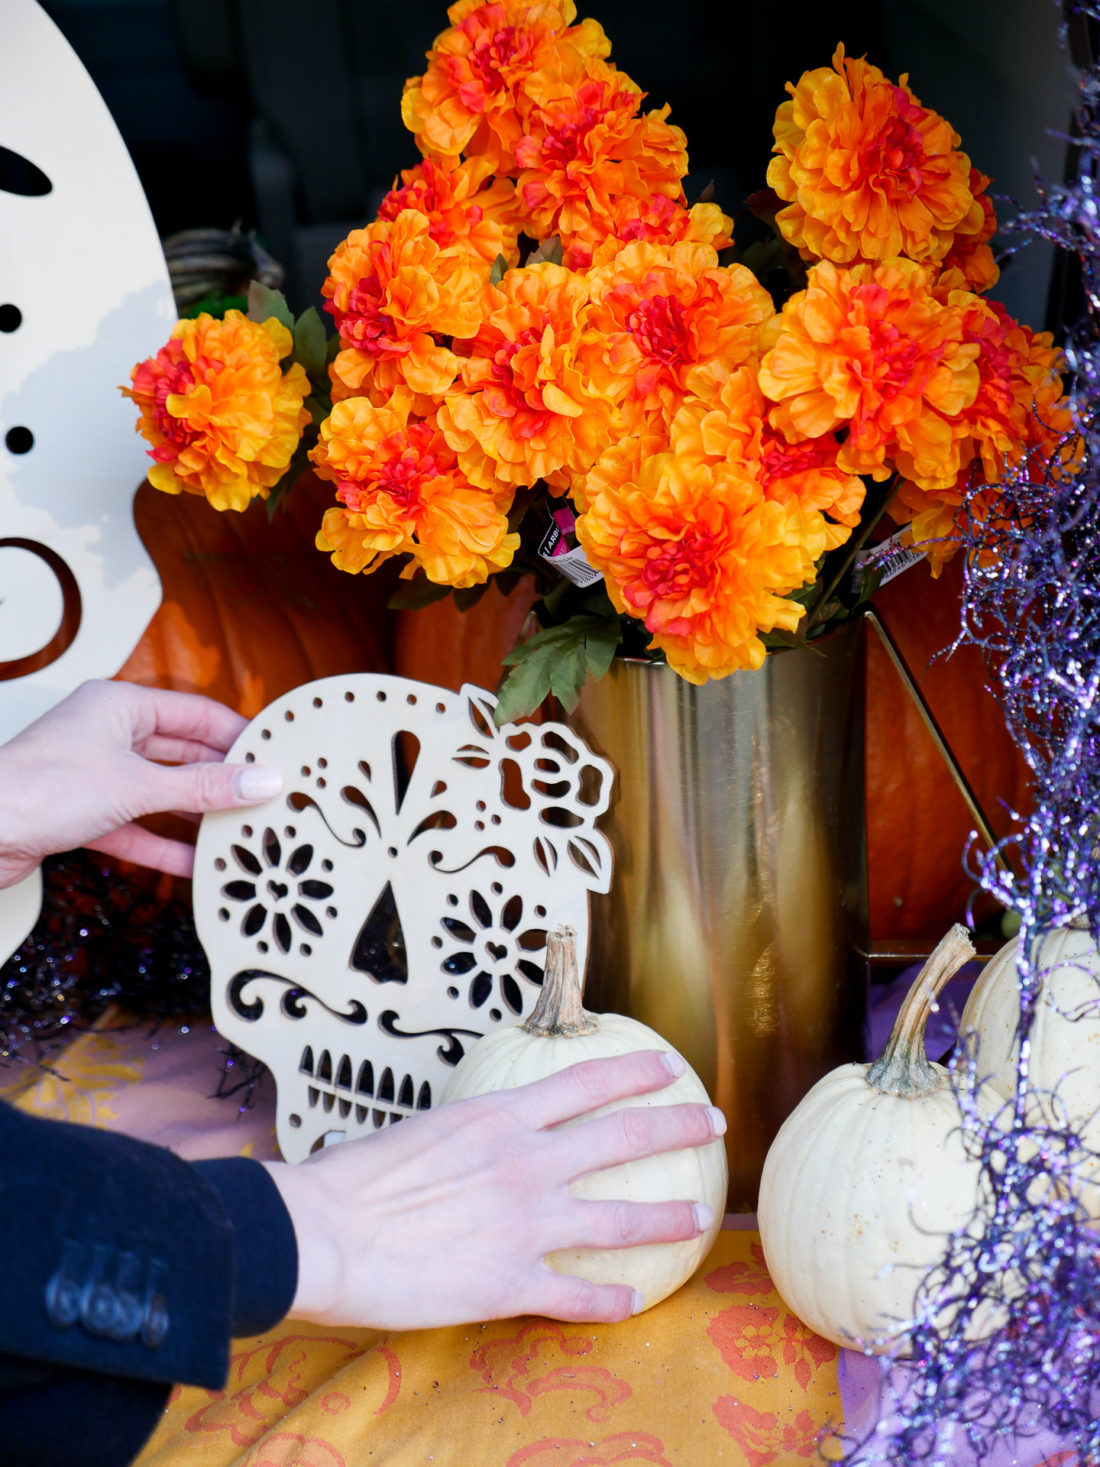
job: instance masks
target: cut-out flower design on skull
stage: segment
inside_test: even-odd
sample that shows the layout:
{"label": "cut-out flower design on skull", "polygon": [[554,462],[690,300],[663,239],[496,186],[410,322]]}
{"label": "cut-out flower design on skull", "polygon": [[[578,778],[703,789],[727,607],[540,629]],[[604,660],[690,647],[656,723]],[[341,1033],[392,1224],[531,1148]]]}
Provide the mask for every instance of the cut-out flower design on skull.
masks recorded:
{"label": "cut-out flower design on skull", "polygon": [[227,757],[277,764],[285,775],[284,793],[257,809],[208,815],[199,833],[194,890],[196,922],[212,966],[212,1006],[219,1031],[270,1066],[277,1081],[277,1132],[284,1155],[297,1161],[319,1143],[393,1122],[431,1104],[468,1046],[487,1030],[529,1014],[541,989],[547,929],[562,921],[576,928],[580,963],[587,953],[589,892],[609,889],[611,849],[595,823],[609,802],[613,771],[563,725],[494,727],[492,695],[468,686],[460,694],[387,676],[363,674],[311,683],[281,698],[253,720]]}
{"label": "cut-out flower design on skull", "polygon": [[[243,828],[243,841],[231,846],[231,858],[239,873],[225,882],[220,891],[227,902],[239,904],[243,912],[241,931],[247,937],[255,937],[258,952],[265,956],[273,946],[281,953],[289,955],[296,941],[304,956],[309,956],[311,939],[324,936],[324,922],[338,915],[330,902],[335,890],[330,882],[310,873],[312,866],[327,874],[332,868],[331,860],[315,860],[315,848],[307,843],[293,843],[293,827],[284,828],[283,841],[270,825],[255,833],[250,825]],[[229,863],[218,857],[215,868],[225,872]],[[223,908],[229,918],[232,909]]]}
{"label": "cut-out flower design on skull", "polygon": [[[452,893],[446,898],[451,911],[439,920],[445,935],[432,937],[432,944],[446,953],[441,968],[464,984],[470,1007],[479,1009],[493,998],[500,1007],[490,1007],[488,1016],[497,1021],[506,1014],[514,1019],[525,1013],[525,993],[531,994],[531,985],[541,986],[545,961],[546,931],[546,908],[540,905],[527,912],[523,896],[517,892],[506,894],[501,882],[491,882],[486,892],[471,890],[466,911],[462,912],[460,898]],[[462,990],[453,983],[446,988],[449,998],[458,999]]]}

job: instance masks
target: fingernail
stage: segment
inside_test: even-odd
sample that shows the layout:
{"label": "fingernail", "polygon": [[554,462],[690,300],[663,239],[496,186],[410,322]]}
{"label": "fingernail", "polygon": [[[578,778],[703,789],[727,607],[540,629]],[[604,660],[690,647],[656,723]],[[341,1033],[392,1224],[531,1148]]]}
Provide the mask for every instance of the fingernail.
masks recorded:
{"label": "fingernail", "polygon": [[271,767],[258,765],[248,765],[240,770],[235,777],[235,789],[241,799],[251,802],[256,802],[268,799],[278,794],[283,789],[283,777],[279,770]]}
{"label": "fingernail", "polygon": [[678,1077],[686,1073],[687,1065],[683,1057],[674,1051],[668,1051],[661,1054],[661,1058],[667,1070],[674,1076]]}
{"label": "fingernail", "polygon": [[696,1201],[693,1205],[693,1214],[698,1232],[703,1233],[711,1226],[714,1220],[714,1212],[708,1204]]}
{"label": "fingernail", "polygon": [[644,1296],[639,1290],[632,1290],[632,1297],[631,1314],[636,1315],[642,1312],[645,1307],[645,1301]]}
{"label": "fingernail", "polygon": [[715,1136],[720,1136],[724,1135],[727,1129],[727,1121],[723,1112],[718,1107],[709,1107],[707,1113],[710,1126]]}

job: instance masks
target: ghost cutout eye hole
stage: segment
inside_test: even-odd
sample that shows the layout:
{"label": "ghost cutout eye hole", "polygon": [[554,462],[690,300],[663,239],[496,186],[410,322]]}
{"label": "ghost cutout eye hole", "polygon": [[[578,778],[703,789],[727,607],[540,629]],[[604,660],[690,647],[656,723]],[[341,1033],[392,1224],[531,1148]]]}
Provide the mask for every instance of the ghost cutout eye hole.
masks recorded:
{"label": "ghost cutout eye hole", "polygon": [[52,182],[46,173],[28,158],[0,144],[0,191],[23,197],[42,197],[52,192]]}

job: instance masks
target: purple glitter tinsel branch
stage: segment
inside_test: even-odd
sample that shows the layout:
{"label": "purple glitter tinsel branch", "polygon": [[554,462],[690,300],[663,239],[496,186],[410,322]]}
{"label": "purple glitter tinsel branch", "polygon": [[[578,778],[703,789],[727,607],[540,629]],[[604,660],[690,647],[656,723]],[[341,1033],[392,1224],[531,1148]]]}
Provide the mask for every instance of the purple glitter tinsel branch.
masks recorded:
{"label": "purple glitter tinsel branch", "polygon": [[[920,1287],[911,1335],[912,1361],[885,1361],[883,1418],[871,1439],[850,1445],[850,1462],[900,1464],[1036,1460],[1036,1433],[1045,1431],[1076,1452],[1081,1467],[1100,1467],[1100,1276],[1096,1231],[1081,1204],[1087,1171],[1100,1162],[1068,1120],[1058,1092],[1041,1092],[1029,1079],[1030,1035],[1043,980],[1037,939],[1049,929],[1086,919],[1094,937],[1100,933],[1100,189],[1100,69],[1089,59],[1083,68],[1076,126],[1076,179],[1040,188],[1040,205],[1017,220],[1017,227],[1071,252],[1079,266],[1085,313],[1066,335],[1075,428],[1048,458],[1028,457],[1007,472],[991,514],[989,485],[974,490],[960,524],[967,569],[962,638],[981,647],[1010,730],[1034,775],[1034,810],[996,853],[971,854],[972,871],[982,886],[1018,915],[1019,1057],[1015,1097],[999,1102],[986,1086],[974,1036],[963,1037],[951,1067],[964,1139],[981,1166],[981,1202],[972,1225],[946,1239],[944,1259]],[[1070,27],[1100,19],[1100,6],[1081,0],[1066,9]]]}

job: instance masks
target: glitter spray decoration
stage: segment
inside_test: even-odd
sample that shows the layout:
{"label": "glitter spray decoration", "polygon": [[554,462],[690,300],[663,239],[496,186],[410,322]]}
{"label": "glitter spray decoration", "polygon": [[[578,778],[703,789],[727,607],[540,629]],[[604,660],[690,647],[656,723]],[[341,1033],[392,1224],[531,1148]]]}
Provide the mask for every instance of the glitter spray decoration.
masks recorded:
{"label": "glitter spray decoration", "polygon": [[[1064,31],[1082,81],[1073,145],[1075,174],[1066,184],[1039,186],[1039,204],[1015,221],[1022,232],[1051,241],[1075,258],[1083,297],[1081,319],[1066,328],[1075,427],[1051,454],[1026,457],[1005,475],[997,517],[982,513],[980,485],[969,494],[959,520],[967,566],[961,639],[981,646],[1010,730],[1034,774],[1034,809],[998,851],[969,856],[977,881],[1019,917],[1020,1053],[1015,1097],[992,1116],[976,1102],[983,1069],[973,1038],[960,1042],[952,1069],[966,1143],[983,1167],[981,1208],[973,1226],[951,1237],[943,1261],[925,1279],[918,1295],[910,1361],[884,1365],[878,1427],[868,1439],[849,1443],[848,1461],[869,1464],[1033,1461],[1016,1453],[1038,1431],[1077,1453],[1080,1466],[1100,1463],[1100,1279],[1095,1233],[1074,1198],[1081,1172],[1093,1157],[1071,1127],[1044,1123],[1029,1076],[1029,1036],[1042,981],[1035,939],[1047,929],[1083,919],[1100,934],[1100,374],[1100,72],[1089,43],[1100,5],[1067,0]],[[1003,1307],[1009,1323],[985,1342],[966,1339],[966,1318],[993,1305]],[[948,1329],[933,1325],[946,1300],[963,1299]]]}

